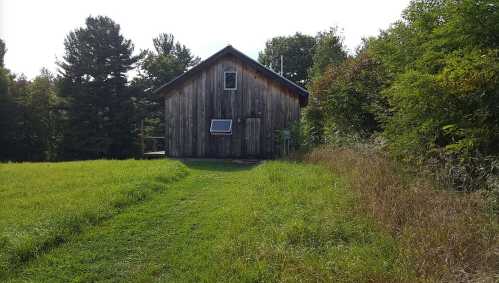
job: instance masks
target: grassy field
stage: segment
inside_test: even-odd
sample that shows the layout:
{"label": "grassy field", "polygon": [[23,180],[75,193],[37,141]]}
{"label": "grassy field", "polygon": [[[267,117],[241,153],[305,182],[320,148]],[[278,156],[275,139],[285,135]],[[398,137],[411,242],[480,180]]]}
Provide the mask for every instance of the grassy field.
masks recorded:
{"label": "grassy field", "polygon": [[[401,269],[397,262],[398,249],[391,237],[381,232],[372,222],[353,213],[357,200],[346,187],[342,179],[332,176],[324,167],[279,161],[267,162],[257,166],[238,165],[227,163],[198,162],[182,165],[177,162],[164,160],[160,161],[102,161],[50,164],[5,164],[0,166],[0,192],[3,206],[9,207],[8,212],[2,210],[1,234],[9,246],[38,237],[35,227],[52,227],[56,231],[63,228],[52,224],[76,214],[74,222],[85,222],[62,240],[42,249],[24,243],[31,256],[21,260],[10,261],[10,269],[4,273],[3,279],[10,282],[90,282],[97,281],[174,282],[337,281],[342,282],[411,281],[411,271]],[[124,195],[141,195],[145,191],[144,197],[132,197],[132,203],[120,207],[119,213],[112,212]],[[101,221],[91,220],[95,211],[107,211]],[[33,247],[38,252],[29,251]]]}
{"label": "grassy field", "polygon": [[164,189],[166,184],[184,176],[187,171],[181,163],[161,161],[130,161],[98,161],[55,163],[0,164],[0,275],[13,268],[20,265],[48,249],[65,241],[86,226],[91,226],[111,217],[123,210],[129,205],[143,201],[159,190]]}

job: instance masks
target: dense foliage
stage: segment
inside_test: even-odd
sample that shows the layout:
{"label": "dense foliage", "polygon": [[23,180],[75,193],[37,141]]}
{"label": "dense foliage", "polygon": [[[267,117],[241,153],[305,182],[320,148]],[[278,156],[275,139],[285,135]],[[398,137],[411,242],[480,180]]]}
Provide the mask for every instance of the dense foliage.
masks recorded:
{"label": "dense foliage", "polygon": [[3,68],[4,66],[4,60],[5,54],[7,50],[6,51],[6,46],[4,42],[0,38],[0,68]]}
{"label": "dense foliage", "polygon": [[363,52],[354,57],[348,58],[340,64],[335,66],[331,65],[324,70],[311,84],[311,91],[315,94],[315,98],[324,106],[322,110],[328,121],[324,125],[328,131],[329,135],[334,135],[339,133],[356,134],[362,137],[367,137],[380,130],[380,125],[375,114],[379,110],[383,110],[386,106],[384,99],[377,95],[384,85],[385,72],[378,62]]}
{"label": "dense foliage", "polygon": [[[499,51],[498,47],[499,21],[497,1],[475,1],[419,0],[412,2],[403,14],[403,19],[381,33],[378,37],[366,39],[355,55],[341,62],[327,64],[323,71],[313,77],[310,86],[312,96],[310,108],[319,108],[319,114],[305,116],[306,125],[319,125],[325,137],[313,141],[325,142],[344,134],[365,138],[378,136],[384,140],[390,152],[402,160],[419,164],[430,164],[445,168],[452,186],[465,190],[482,188],[498,170],[496,158],[499,154]],[[313,64],[322,66],[327,57]]]}
{"label": "dense foliage", "polygon": [[57,158],[58,152],[57,148],[61,139],[60,135],[61,131],[59,123],[61,118],[60,112],[56,106],[58,102],[56,95],[56,78],[46,70],[42,69],[41,74],[31,81],[26,80],[23,76],[17,77],[4,68],[0,67],[0,149],[0,160],[32,160],[36,161],[49,160],[53,160]]}
{"label": "dense foliage", "polygon": [[382,93],[389,100],[393,114],[385,119],[386,128],[385,135],[390,142],[392,150],[399,155],[413,156],[422,152],[429,154],[436,150],[443,150],[447,153],[468,156],[478,151],[485,154],[499,154],[499,48],[499,13],[496,1],[464,1],[418,1],[411,4],[404,14],[404,21],[394,25],[379,38],[371,41],[369,52],[383,63],[393,79],[390,84]]}
{"label": "dense foliage", "polygon": [[[317,81],[322,80],[323,73],[344,61],[347,57],[347,53],[343,45],[343,38],[339,35],[338,28],[335,27],[323,32],[319,32],[315,37],[297,33],[291,36],[281,36],[275,37],[266,42],[265,49],[259,55],[259,62],[277,72],[280,70],[281,56],[283,60],[283,76],[297,84],[303,87],[308,87],[312,81]],[[309,101],[309,105],[304,114],[308,123],[305,125],[304,142],[315,145],[324,141],[325,119],[323,90],[314,92],[316,93]]]}
{"label": "dense foliage", "polygon": [[107,17],[88,17],[85,27],[77,29],[69,34],[64,42],[65,50],[64,61],[59,63],[62,75],[61,96],[65,98],[68,116],[66,129],[64,135],[64,144],[66,157],[73,159],[109,157],[125,157],[134,152],[135,108],[132,94],[128,87],[127,72],[133,68],[138,58],[132,55],[134,47],[132,43],[121,35],[120,26]]}
{"label": "dense foliage", "polygon": [[309,78],[308,73],[313,64],[313,53],[316,43],[316,39],[312,36],[297,33],[291,36],[281,36],[275,37],[266,42],[264,50],[259,53],[258,61],[264,65],[272,69],[277,72],[280,72],[281,60],[281,55],[283,59],[283,76],[303,87],[309,82]]}
{"label": "dense foliage", "polygon": [[[110,18],[99,16],[87,18],[84,27],[76,29],[68,34],[64,43],[65,51],[62,61],[58,62],[59,74],[55,75],[44,69],[33,80],[28,80],[22,75],[13,74],[3,66],[3,58],[7,51],[6,44],[0,39],[0,160],[21,161],[46,161],[101,158],[122,158],[134,156],[140,151],[139,145],[140,121],[144,121],[146,135],[163,136],[163,114],[160,97],[153,94],[152,90],[181,74],[198,63],[200,59],[192,54],[188,48],[176,41],[172,34],[161,34],[153,40],[154,51],[145,50],[136,55],[131,40],[124,38],[118,25]],[[133,80],[129,80],[129,73],[133,69],[137,74]]]}
{"label": "dense foliage", "polygon": [[200,62],[200,58],[193,55],[189,48],[177,41],[172,34],[163,33],[153,39],[154,51],[146,50],[144,58],[139,63],[139,74],[131,84],[140,92],[139,107],[141,117],[144,121],[144,130],[147,135],[154,136],[163,136],[164,132],[164,111],[162,101],[162,97],[157,94],[153,93],[154,90],[178,76]]}

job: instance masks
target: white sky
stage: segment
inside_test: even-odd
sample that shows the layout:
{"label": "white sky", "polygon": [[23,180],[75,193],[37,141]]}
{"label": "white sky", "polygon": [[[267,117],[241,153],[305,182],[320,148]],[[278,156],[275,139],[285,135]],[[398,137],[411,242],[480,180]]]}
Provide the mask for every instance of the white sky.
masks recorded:
{"label": "white sky", "polygon": [[275,36],[293,34],[297,31],[311,35],[335,25],[339,26],[343,31],[346,46],[352,51],[360,42],[362,37],[377,35],[380,29],[385,29],[393,22],[399,19],[402,11],[408,4],[410,0],[329,0],[275,1],[267,0],[227,1],[209,0],[201,1],[187,0],[165,1],[144,0],[138,1],[114,0],[0,0],[0,36],[6,43],[8,51],[5,60],[6,67],[17,73],[24,73],[29,78],[36,76],[41,68],[45,67],[52,71],[56,71],[55,60],[63,55],[63,41],[68,32],[84,24],[85,18],[90,15],[105,15],[110,17],[121,26],[123,34],[134,42],[136,50],[152,47],[152,38],[163,32],[173,33],[178,40],[203,59],[230,43],[239,50],[256,59],[259,51],[263,50],[265,41]]}

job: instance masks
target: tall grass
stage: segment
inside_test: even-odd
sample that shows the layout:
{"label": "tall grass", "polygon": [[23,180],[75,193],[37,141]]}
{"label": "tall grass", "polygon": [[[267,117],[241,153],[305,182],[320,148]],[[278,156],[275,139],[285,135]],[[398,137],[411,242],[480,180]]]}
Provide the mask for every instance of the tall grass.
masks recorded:
{"label": "tall grass", "polygon": [[244,181],[248,184],[238,187],[238,213],[230,213],[234,217],[230,229],[225,230],[225,240],[220,243],[218,269],[217,280],[225,282],[409,282],[413,275],[402,269],[395,262],[397,246],[389,235],[379,231],[379,227],[364,216],[354,215],[351,208],[355,203],[354,195],[346,188],[343,179],[332,175],[323,166],[313,166],[288,162],[267,162],[249,172]]}
{"label": "tall grass", "polygon": [[84,227],[93,225],[116,214],[129,205],[145,200],[154,192],[165,188],[166,184],[174,181],[186,174],[186,170],[182,164],[172,161],[139,161],[135,160],[117,161],[95,161],[52,163],[36,163],[0,164],[0,276],[50,248],[59,244],[81,231]]}
{"label": "tall grass", "polygon": [[379,151],[365,147],[330,147],[317,148],[303,157],[306,161],[327,166],[333,173],[346,177],[351,188],[358,194],[359,202],[357,209],[358,213],[371,216],[399,241],[400,249],[398,261],[402,264],[414,268],[417,277],[424,281],[481,281],[492,282],[498,279],[498,265],[499,244],[497,218],[487,213],[487,204],[480,193],[458,193],[436,189],[429,178],[405,176],[396,164]]}

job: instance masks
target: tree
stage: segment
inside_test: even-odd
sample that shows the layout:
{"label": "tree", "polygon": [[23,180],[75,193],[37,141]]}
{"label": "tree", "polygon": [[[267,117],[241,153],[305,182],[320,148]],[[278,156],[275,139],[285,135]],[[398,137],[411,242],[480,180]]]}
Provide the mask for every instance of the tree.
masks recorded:
{"label": "tree", "polygon": [[170,81],[183,73],[200,62],[200,58],[192,54],[191,50],[176,40],[172,34],[164,33],[153,39],[154,51],[146,50],[144,59],[140,63],[140,73],[137,79],[133,80],[136,88],[140,106],[140,115],[144,120],[145,132],[149,135],[162,136],[164,133],[164,111],[162,105],[162,97],[152,92],[153,90]]}
{"label": "tree", "polygon": [[309,144],[316,145],[325,142],[325,138],[327,134],[327,128],[331,129],[331,120],[326,116],[327,104],[327,92],[333,82],[334,76],[333,70],[345,60],[348,56],[343,45],[341,36],[338,33],[337,28],[331,28],[327,31],[319,32],[316,37],[316,43],[313,54],[313,64],[309,71],[310,83],[307,85],[311,92],[311,96],[309,100],[309,106],[305,109],[304,122],[304,130]]}
{"label": "tree", "polygon": [[472,190],[485,186],[488,174],[493,174],[497,168],[493,160],[497,160],[499,153],[499,53],[498,45],[499,23],[497,19],[498,3],[494,0],[475,1],[471,0],[452,1],[448,0],[418,0],[412,2],[404,12],[403,19],[384,32],[377,38],[369,40],[368,53],[382,63],[387,73],[386,88],[381,92],[388,101],[391,110],[383,119],[385,130],[383,134],[387,141],[388,148],[396,157],[410,162],[439,164],[449,168],[447,177],[454,187],[463,190]]}
{"label": "tree", "polygon": [[280,69],[281,55],[284,59],[283,76],[303,87],[305,87],[309,81],[309,71],[313,64],[313,57],[316,40],[313,36],[305,35],[297,32],[295,35],[289,36],[283,36],[275,37],[265,43],[265,49],[259,53],[258,61],[262,64],[277,71]]}
{"label": "tree", "polygon": [[4,66],[4,57],[6,53],[7,50],[4,42],[1,38],[0,41],[0,68],[3,68]]}
{"label": "tree", "polygon": [[64,42],[65,50],[63,61],[59,63],[62,79],[60,93],[66,99],[68,119],[64,139],[64,150],[67,158],[90,158],[111,157],[122,158],[132,155],[136,149],[136,128],[135,105],[127,80],[127,72],[134,68],[134,64],[140,59],[133,55],[134,46],[130,40],[124,38],[120,31],[120,26],[107,16],[87,17],[85,27],[79,28],[68,34]]}
{"label": "tree", "polygon": [[332,27],[328,30],[323,32],[319,32],[316,36],[316,44],[313,55],[313,65],[310,72],[311,77],[319,76],[325,71],[328,66],[336,66],[341,64],[348,56],[345,48],[343,44],[343,38],[339,34],[337,27]]}
{"label": "tree", "polygon": [[28,87],[30,82],[22,75],[17,77],[14,75],[10,75],[8,90],[2,102],[3,106],[1,110],[3,117],[1,126],[3,134],[2,141],[4,152],[2,159],[17,161],[30,160],[31,154],[32,153],[30,148],[31,144],[29,127],[30,117],[26,106],[29,102],[29,96]]}
{"label": "tree", "polygon": [[28,160],[45,161],[57,160],[58,156],[58,148],[61,138],[61,129],[59,124],[61,120],[62,113],[58,110],[59,100],[56,91],[56,78],[46,69],[42,69],[41,72],[28,86],[29,99],[26,104],[29,120],[27,124],[29,128],[30,146],[31,155]]}
{"label": "tree", "polygon": [[8,72],[4,67],[4,57],[6,53],[7,50],[5,44],[1,38],[0,40],[0,96],[4,96],[7,94],[8,88]]}
{"label": "tree", "polygon": [[5,43],[0,38],[0,160],[12,160],[14,156],[14,148],[15,142],[13,139],[13,134],[15,127],[15,122],[14,118],[17,114],[15,102],[9,90],[13,83],[13,77],[8,70],[4,68],[3,62],[6,51]]}
{"label": "tree", "polygon": [[349,58],[340,65],[332,68],[330,78],[330,83],[326,92],[326,115],[331,121],[334,128],[342,133],[351,134],[364,138],[371,136],[374,133],[381,130],[381,126],[377,118],[377,115],[384,112],[387,107],[385,99],[381,95],[381,91],[384,89],[386,80],[384,70],[379,62],[365,53],[359,53],[355,57]]}
{"label": "tree", "polygon": [[390,102],[393,113],[385,118],[385,122],[387,129],[385,135],[390,142],[392,150],[405,158],[430,156],[437,151],[443,150],[450,154],[458,154],[463,157],[477,151],[487,154],[499,154],[499,147],[495,146],[499,142],[498,89],[497,80],[499,73],[497,6],[496,1],[444,1],[421,0],[412,2],[404,13],[404,21],[398,23],[384,33],[377,39],[371,40],[368,52],[383,63],[391,77],[389,87],[383,92]]}
{"label": "tree", "polygon": [[145,72],[144,76],[148,81],[152,87],[156,88],[176,77],[200,62],[200,58],[193,55],[189,48],[177,41],[175,41],[175,37],[171,34],[163,33],[153,39],[154,51],[148,51],[147,55],[141,65],[142,70]]}
{"label": "tree", "polygon": [[26,150],[28,147],[26,140],[26,118],[25,103],[27,94],[26,87],[29,83],[24,76],[16,77],[7,69],[3,65],[5,54],[7,50],[4,43],[0,38],[0,160],[12,160],[16,161],[25,160],[27,155]]}

